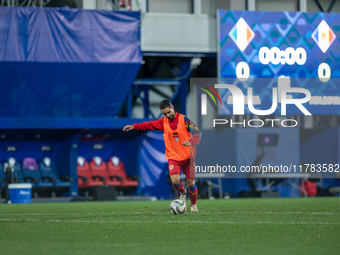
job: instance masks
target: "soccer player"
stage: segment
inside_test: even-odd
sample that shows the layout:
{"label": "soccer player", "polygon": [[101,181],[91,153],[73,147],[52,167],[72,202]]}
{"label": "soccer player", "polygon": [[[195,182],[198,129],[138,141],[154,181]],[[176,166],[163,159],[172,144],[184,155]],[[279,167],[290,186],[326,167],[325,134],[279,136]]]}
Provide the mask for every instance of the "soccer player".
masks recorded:
{"label": "soccer player", "polygon": [[186,177],[186,182],[189,188],[189,195],[191,199],[191,211],[198,211],[197,206],[197,188],[195,182],[195,156],[196,152],[195,147],[200,141],[201,137],[201,133],[193,122],[192,122],[185,116],[176,112],[173,106],[169,100],[164,100],[160,103],[159,107],[164,116],[158,120],[125,126],[122,131],[139,130],[161,130],[164,132],[165,152],[165,157],[168,159],[169,173],[173,187],[180,192],[180,198],[186,202],[187,191],[180,180],[181,168]]}

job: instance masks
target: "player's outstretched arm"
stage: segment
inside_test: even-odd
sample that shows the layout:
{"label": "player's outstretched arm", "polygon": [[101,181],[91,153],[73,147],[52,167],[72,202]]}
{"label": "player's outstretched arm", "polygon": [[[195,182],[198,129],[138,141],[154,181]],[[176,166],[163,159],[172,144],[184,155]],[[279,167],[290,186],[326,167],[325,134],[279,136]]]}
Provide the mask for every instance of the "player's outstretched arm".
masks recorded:
{"label": "player's outstretched arm", "polygon": [[129,131],[134,129],[134,125],[126,125],[123,129],[123,131]]}
{"label": "player's outstretched arm", "polygon": [[163,118],[161,118],[159,119],[154,121],[144,122],[136,124],[136,123],[132,125],[126,125],[123,129],[123,131],[138,130],[163,130]]}

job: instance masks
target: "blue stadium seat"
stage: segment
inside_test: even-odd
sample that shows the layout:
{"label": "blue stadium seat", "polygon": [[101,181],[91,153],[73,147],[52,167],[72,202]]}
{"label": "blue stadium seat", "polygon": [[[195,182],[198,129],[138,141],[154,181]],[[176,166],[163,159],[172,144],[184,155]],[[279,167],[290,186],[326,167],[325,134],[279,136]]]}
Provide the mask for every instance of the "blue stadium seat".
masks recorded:
{"label": "blue stadium seat", "polygon": [[53,187],[53,183],[47,179],[42,179],[41,175],[40,173],[35,159],[31,158],[24,158],[24,159],[22,163],[22,170],[24,178],[25,181],[28,182],[32,183],[32,187],[41,188],[46,188]]}
{"label": "blue stadium seat", "polygon": [[[21,167],[19,163],[16,159],[11,157],[11,158],[8,159],[7,162],[4,163],[3,168],[4,171],[11,171],[11,178],[10,178],[12,183],[23,183],[25,182],[23,176],[21,169]],[[11,170],[7,169],[9,168],[13,168]]]}
{"label": "blue stadium seat", "polygon": [[45,157],[39,164],[39,169],[43,180],[46,179],[54,184],[54,187],[70,187],[71,185],[71,178],[67,176],[63,176],[59,177],[54,169],[55,169],[53,164],[52,164],[50,159],[49,157]]}

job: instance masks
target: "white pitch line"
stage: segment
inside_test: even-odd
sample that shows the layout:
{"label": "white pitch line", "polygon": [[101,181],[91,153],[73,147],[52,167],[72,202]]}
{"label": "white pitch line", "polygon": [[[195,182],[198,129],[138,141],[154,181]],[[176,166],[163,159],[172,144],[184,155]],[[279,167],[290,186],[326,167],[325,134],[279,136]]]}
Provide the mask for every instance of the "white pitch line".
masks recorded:
{"label": "white pitch line", "polygon": [[166,224],[180,223],[201,224],[261,224],[284,225],[336,225],[340,225],[340,222],[279,222],[267,221],[269,222],[263,221],[220,221],[215,222],[207,221],[188,221],[190,220],[182,221],[158,221],[154,222],[148,221],[144,221],[122,220],[106,220],[108,221],[102,220],[68,220],[46,219],[25,219],[21,220],[17,219],[0,219],[0,222],[56,222],[61,223],[65,222],[80,223],[136,223],[147,224],[145,223],[154,224],[154,223],[159,224],[163,223]]}
{"label": "white pitch line", "polygon": [[[62,216],[69,215],[122,215],[133,215],[154,214],[168,214],[168,210],[163,212],[133,212],[129,213],[125,212],[120,212],[98,213],[91,213],[87,212],[83,213],[0,213],[0,216],[10,216],[14,215],[25,216],[42,216],[47,215],[45,216],[54,215]],[[222,214],[276,214],[283,215],[287,214],[300,215],[336,215],[340,214],[340,212],[274,212],[270,211],[266,212],[250,212],[228,211],[224,211],[222,212],[199,212],[199,214],[211,215]]]}
{"label": "white pitch line", "polygon": [[106,223],[111,221],[95,220],[66,220],[48,219],[21,219],[23,220],[15,219],[0,219],[0,223],[1,221],[8,222],[66,222],[83,223]]}

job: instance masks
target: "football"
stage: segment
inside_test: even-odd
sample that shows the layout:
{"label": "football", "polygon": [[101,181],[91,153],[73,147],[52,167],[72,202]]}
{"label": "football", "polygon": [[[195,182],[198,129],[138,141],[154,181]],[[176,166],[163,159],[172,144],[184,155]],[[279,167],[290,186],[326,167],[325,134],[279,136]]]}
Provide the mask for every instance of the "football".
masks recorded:
{"label": "football", "polygon": [[170,207],[169,208],[172,213],[176,215],[181,214],[183,214],[185,212],[187,207],[185,202],[184,201],[180,199],[175,199],[177,200],[174,200],[170,203]]}

